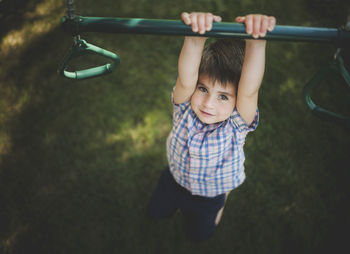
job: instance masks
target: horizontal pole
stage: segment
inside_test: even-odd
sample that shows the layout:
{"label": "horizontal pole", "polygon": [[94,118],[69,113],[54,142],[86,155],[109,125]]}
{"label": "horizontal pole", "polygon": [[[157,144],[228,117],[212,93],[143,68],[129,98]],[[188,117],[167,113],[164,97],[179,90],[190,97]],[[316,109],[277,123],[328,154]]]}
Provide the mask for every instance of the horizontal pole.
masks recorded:
{"label": "horizontal pole", "polygon": [[[247,39],[253,36],[246,34],[244,25],[239,23],[222,22],[214,23],[211,31],[207,32],[203,35],[192,32],[191,27],[178,20],[145,19],[131,18],[117,18],[95,17],[87,17],[77,16],[73,19],[63,18],[63,26],[69,33],[92,32],[119,33],[140,34],[165,35],[199,36],[225,38],[224,37]],[[320,43],[331,43],[345,45],[350,45],[350,31],[345,31],[335,28],[326,28],[276,25],[273,31],[268,33],[263,39],[266,40],[289,41],[311,42]]]}

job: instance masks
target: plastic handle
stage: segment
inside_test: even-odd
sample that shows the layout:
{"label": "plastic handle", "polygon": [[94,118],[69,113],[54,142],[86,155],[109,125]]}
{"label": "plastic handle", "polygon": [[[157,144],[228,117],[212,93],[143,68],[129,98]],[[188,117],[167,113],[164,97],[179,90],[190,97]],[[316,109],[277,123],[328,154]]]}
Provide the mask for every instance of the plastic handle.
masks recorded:
{"label": "plastic handle", "polygon": [[339,72],[343,77],[348,85],[350,86],[350,78],[349,74],[344,67],[342,58],[340,56],[336,59],[338,60],[338,64],[334,62],[330,62],[329,65],[324,66],[320,71],[316,73],[312,79],[307,83],[303,89],[303,93],[304,99],[306,103],[313,113],[322,118],[342,124],[349,128],[350,128],[350,117],[345,117],[336,113],[327,110],[321,107],[316,105],[311,98],[310,94],[313,89],[321,84],[322,81],[329,75],[331,71],[335,71]]}
{"label": "plastic handle", "polygon": [[[58,71],[59,73],[68,78],[81,80],[84,79],[91,78],[107,74],[113,71],[117,66],[120,62],[120,59],[118,55],[114,53],[90,44],[83,40],[78,40],[76,44],[72,48],[63,61],[61,66]],[[72,58],[85,54],[91,52],[105,57],[113,60],[113,63],[108,63],[104,65],[83,70],[73,71],[74,72],[67,71],[68,65]]]}

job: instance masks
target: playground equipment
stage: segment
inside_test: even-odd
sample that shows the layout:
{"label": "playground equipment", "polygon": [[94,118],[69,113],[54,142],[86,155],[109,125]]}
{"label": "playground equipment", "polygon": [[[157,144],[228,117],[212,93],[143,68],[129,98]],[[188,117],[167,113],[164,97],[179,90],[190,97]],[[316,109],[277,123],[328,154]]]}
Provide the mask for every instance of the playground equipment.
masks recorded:
{"label": "playground equipment", "polygon": [[[77,16],[75,13],[74,0],[67,0],[67,16],[62,18],[62,25],[65,31],[73,36],[73,45],[71,49],[64,59],[58,70],[59,73],[68,78],[78,80],[96,77],[107,74],[113,71],[120,62],[119,55],[88,43],[80,38],[80,32],[87,32],[122,33],[139,34],[166,35],[199,36],[225,38],[225,37],[246,39],[251,38],[251,35],[246,34],[244,25],[236,23],[222,22],[213,24],[212,30],[202,35],[192,32],[191,28],[179,20],[142,19],[136,18],[123,18],[89,17]],[[340,123],[350,128],[350,118],[334,113],[316,105],[311,99],[310,94],[315,87],[319,86],[324,78],[332,73],[340,73],[350,89],[350,75],[344,66],[343,60],[340,54],[341,48],[350,48],[350,19],[345,26],[338,28],[325,28],[294,26],[287,26],[277,25],[272,32],[268,32],[263,39],[267,40],[297,42],[326,43],[332,44],[338,49],[332,61],[318,72],[314,76],[305,86],[303,90],[304,99],[309,107],[317,116]],[[110,59],[113,62],[103,65],[83,70],[73,71],[68,71],[69,62],[74,58],[87,53],[94,53]]]}

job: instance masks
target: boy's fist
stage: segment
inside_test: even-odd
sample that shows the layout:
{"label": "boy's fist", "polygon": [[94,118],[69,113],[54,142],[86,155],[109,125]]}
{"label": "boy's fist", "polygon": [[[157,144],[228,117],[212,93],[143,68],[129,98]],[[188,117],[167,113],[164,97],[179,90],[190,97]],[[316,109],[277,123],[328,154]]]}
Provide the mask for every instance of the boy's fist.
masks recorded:
{"label": "boy's fist", "polygon": [[199,32],[199,34],[203,34],[208,31],[212,30],[212,23],[215,22],[220,22],[222,17],[214,15],[211,13],[192,12],[192,13],[183,12],[181,15],[182,20],[183,20],[186,25],[191,25],[193,33],[194,32]]}
{"label": "boy's fist", "polygon": [[258,14],[249,14],[251,15],[244,16],[240,16],[235,19],[236,22],[240,23],[244,23],[246,28],[246,32],[249,34],[252,34],[253,38],[257,38],[266,36],[267,31],[271,31],[275,28],[276,21],[275,17]]}

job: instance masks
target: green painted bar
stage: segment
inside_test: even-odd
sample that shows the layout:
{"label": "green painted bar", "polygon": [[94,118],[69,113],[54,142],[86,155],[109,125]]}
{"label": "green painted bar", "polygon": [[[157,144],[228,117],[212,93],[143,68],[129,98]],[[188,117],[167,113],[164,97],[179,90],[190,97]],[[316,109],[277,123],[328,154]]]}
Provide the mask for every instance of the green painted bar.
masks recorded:
{"label": "green painted bar", "polygon": [[[218,37],[243,38],[251,38],[251,36],[246,34],[245,29],[243,24],[226,22],[214,23],[212,30],[208,32],[204,35],[200,35],[192,32],[190,27],[186,25],[180,20],[172,20],[124,18],[90,17],[76,16],[75,20],[63,19],[63,25],[66,31],[73,34],[75,29],[75,33],[86,32],[126,33],[135,34],[170,35],[195,36]],[[310,42],[321,43],[333,43],[339,45],[350,45],[350,31],[345,31],[335,28],[301,27],[303,26],[287,26],[277,25],[273,31],[268,33],[264,39],[267,40],[290,41]]]}

